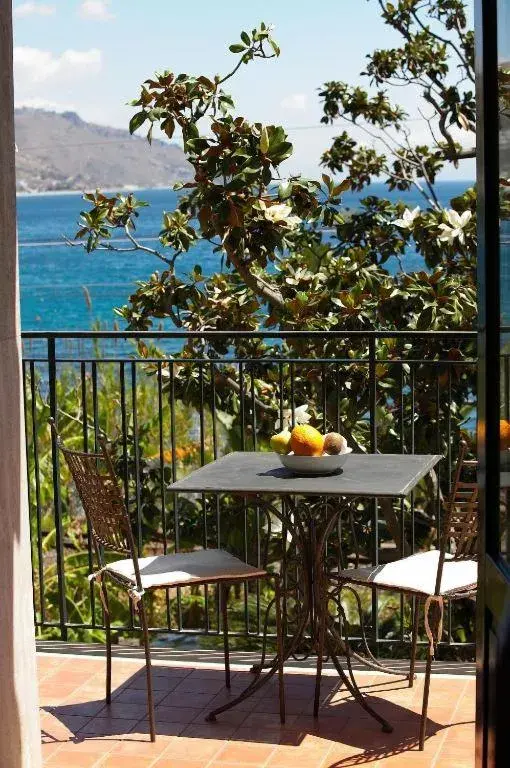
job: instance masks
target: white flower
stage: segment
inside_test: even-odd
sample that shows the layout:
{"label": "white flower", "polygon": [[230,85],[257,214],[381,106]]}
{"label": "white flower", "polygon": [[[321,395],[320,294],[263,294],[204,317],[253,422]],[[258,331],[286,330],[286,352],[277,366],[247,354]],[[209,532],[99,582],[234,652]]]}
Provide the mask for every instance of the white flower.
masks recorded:
{"label": "white flower", "polygon": [[468,210],[464,211],[461,216],[457,211],[450,209],[445,212],[449,225],[443,223],[439,225],[439,229],[443,230],[443,234],[438,237],[439,241],[446,242],[450,245],[452,245],[457,237],[462,245],[465,238],[464,228],[468,223],[472,217],[472,212]]}
{"label": "white flower", "polygon": [[[311,414],[307,413],[308,404],[304,404],[294,409],[294,424],[307,424],[311,419]],[[282,430],[288,429],[292,423],[292,409],[284,409],[282,413],[282,420],[278,419],[275,424],[275,428],[277,431],[281,429]]]}
{"label": "white flower", "polygon": [[292,214],[292,206],[282,203],[265,207],[264,214],[265,218],[270,221],[277,224],[284,224],[292,228],[297,226],[302,223],[300,217]]}
{"label": "white flower", "polygon": [[285,279],[286,283],[290,285],[297,285],[303,281],[311,281],[314,277],[313,273],[305,268],[298,268],[296,271],[292,270],[293,274]]}
{"label": "white flower", "polygon": [[406,208],[403,214],[403,218],[394,220],[394,224],[404,229],[411,229],[415,220],[419,214],[420,210],[420,206],[416,206],[412,211]]}

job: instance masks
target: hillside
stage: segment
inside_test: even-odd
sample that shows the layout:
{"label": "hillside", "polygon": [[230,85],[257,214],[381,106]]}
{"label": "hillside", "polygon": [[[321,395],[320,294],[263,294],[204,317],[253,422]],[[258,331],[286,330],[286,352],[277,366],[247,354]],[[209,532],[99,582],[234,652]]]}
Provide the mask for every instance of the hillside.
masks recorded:
{"label": "hillside", "polygon": [[16,158],[17,176],[17,189],[21,192],[34,192],[68,190],[113,189],[167,186],[177,180],[190,179],[190,167],[186,162],[182,150],[176,145],[154,140],[151,146],[144,138],[130,136],[128,131],[101,126],[83,121],[76,113],[70,112],[60,114],[39,109],[21,108],[15,111],[16,140],[18,151]]}

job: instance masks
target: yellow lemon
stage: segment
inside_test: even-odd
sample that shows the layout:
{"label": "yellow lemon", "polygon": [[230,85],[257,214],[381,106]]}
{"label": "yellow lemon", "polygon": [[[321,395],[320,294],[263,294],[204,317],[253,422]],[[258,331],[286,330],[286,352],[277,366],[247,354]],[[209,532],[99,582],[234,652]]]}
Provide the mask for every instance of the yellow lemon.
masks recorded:
{"label": "yellow lemon", "polygon": [[286,429],[278,434],[273,436],[270,441],[270,445],[273,451],[279,454],[287,454],[290,450],[290,445],[291,435],[290,430]]}

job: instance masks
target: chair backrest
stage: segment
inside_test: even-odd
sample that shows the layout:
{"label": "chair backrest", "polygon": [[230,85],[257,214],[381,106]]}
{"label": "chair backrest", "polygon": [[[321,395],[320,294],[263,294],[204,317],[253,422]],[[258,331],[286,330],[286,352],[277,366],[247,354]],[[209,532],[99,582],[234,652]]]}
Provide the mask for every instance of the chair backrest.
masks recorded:
{"label": "chair backrest", "polygon": [[466,442],[462,440],[459,445],[459,451],[450,493],[443,505],[445,511],[444,526],[441,539],[438,567],[435,589],[435,594],[440,594],[443,567],[446,553],[450,553],[455,560],[477,559],[478,521],[478,487],[476,473],[478,461],[466,459],[468,447]]}
{"label": "chair backrest", "polygon": [[101,553],[103,549],[124,554],[133,559],[135,566],[135,573],[138,572],[137,554],[129,517],[105,439],[99,438],[101,453],[87,453],[69,449],[63,443],[52,418],[50,424],[58,446],[64,456],[72,476],[85,513],[100,565],[104,565]]}
{"label": "chair backrest", "polygon": [[477,555],[478,521],[478,487],[476,473],[478,461],[466,459],[468,447],[466,441],[460,441],[459,452],[450,493],[444,503],[445,515],[443,536],[444,540],[444,546],[450,550],[455,559],[475,559]]}

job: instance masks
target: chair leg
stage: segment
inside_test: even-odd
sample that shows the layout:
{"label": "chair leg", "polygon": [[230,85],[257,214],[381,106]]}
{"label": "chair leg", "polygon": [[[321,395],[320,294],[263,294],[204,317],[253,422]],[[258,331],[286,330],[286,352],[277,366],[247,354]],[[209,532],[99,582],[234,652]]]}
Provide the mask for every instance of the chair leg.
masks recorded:
{"label": "chair leg", "polygon": [[412,641],[411,654],[408,683],[409,687],[413,687],[415,675],[415,665],[417,648],[418,634],[419,615],[420,603],[419,598],[415,597],[414,600],[413,623],[412,632]]}
{"label": "chair leg", "polygon": [[138,609],[142,630],[145,654],[146,669],[147,691],[148,714],[149,718],[150,736],[152,743],[156,740],[154,705],[151,668],[151,661],[149,635],[145,608],[142,597],[138,603]]}
{"label": "chair leg", "polygon": [[104,617],[106,634],[106,704],[111,705],[111,693],[112,671],[112,652],[111,629],[111,623],[107,590],[103,580],[101,582],[101,589],[103,600]]}
{"label": "chair leg", "polygon": [[220,583],[220,598],[222,617],[223,636],[224,654],[225,684],[227,689],[231,688],[230,673],[229,646],[228,627],[227,601],[228,589],[226,583]]}
{"label": "chair leg", "polygon": [[283,725],[286,718],[285,705],[284,670],[284,646],[283,629],[281,599],[280,576],[278,573],[275,577],[275,599],[276,621],[277,646],[278,666],[279,703],[280,715],[280,720]]}
{"label": "chair leg", "polygon": [[317,656],[316,672],[315,689],[313,713],[314,717],[318,717],[320,702],[321,681],[325,642],[325,638],[328,603],[328,596],[326,590],[326,597],[320,594],[319,599],[319,622],[318,633]]}
{"label": "chair leg", "polygon": [[433,654],[429,646],[427,657],[424,687],[424,693],[423,700],[419,742],[419,749],[423,751],[426,736],[427,722],[427,715],[429,698],[431,671],[433,658]]}

